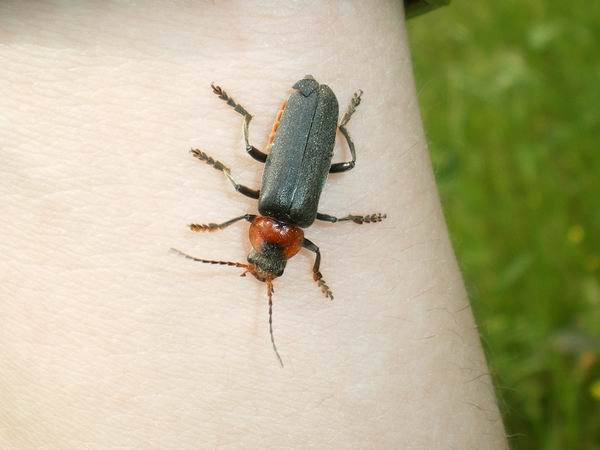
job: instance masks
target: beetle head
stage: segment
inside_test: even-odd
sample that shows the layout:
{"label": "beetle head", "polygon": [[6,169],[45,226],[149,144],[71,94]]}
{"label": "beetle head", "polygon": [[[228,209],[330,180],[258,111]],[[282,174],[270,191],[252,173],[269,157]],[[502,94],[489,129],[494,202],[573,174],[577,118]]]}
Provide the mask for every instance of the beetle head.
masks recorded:
{"label": "beetle head", "polygon": [[272,279],[281,276],[283,273],[287,262],[283,252],[282,248],[276,245],[268,244],[263,244],[260,253],[254,249],[250,251],[247,260],[254,269],[255,270],[248,270],[258,279],[265,282],[268,277]]}

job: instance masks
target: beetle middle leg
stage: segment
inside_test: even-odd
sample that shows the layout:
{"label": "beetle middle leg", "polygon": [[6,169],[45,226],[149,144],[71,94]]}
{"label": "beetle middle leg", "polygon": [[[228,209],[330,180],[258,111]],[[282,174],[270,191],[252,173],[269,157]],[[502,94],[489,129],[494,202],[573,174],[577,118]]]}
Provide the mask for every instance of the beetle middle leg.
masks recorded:
{"label": "beetle middle leg", "polygon": [[334,223],[345,221],[351,221],[357,224],[372,223],[380,222],[388,216],[384,213],[376,213],[368,215],[354,215],[350,214],[342,218],[338,218],[334,216],[326,214],[321,213],[317,213],[316,219],[329,222]]}
{"label": "beetle middle leg", "polygon": [[344,114],[338,126],[339,129],[347,141],[351,154],[352,160],[348,162],[335,163],[330,166],[329,173],[335,173],[344,172],[354,168],[356,161],[356,150],[353,142],[346,127],[347,124],[361,102],[361,97],[364,91],[360,90],[354,94],[346,112]]}
{"label": "beetle middle leg", "polygon": [[234,100],[220,87],[211,83],[212,90],[220,99],[224,101],[236,111],[244,117],[243,125],[242,128],[247,152],[251,157],[260,162],[264,163],[268,156],[249,143],[249,124],[253,117],[245,108]]}
{"label": "beetle middle leg", "polygon": [[229,168],[219,161],[214,159],[206,154],[206,153],[198,149],[192,149],[191,152],[193,156],[211,166],[217,170],[223,172],[230,181],[236,190],[237,191],[244,195],[254,199],[258,199],[260,195],[260,191],[249,188],[236,182],[232,176]]}
{"label": "beetle middle leg", "polygon": [[209,232],[223,229],[243,219],[247,220],[248,222],[252,222],[257,216],[253,214],[247,214],[240,216],[219,224],[214,223],[202,224],[189,224],[191,231],[198,232],[202,232],[207,231]]}
{"label": "beetle middle leg", "polygon": [[309,240],[305,238],[303,242],[303,247],[315,253],[316,257],[315,262],[313,268],[313,278],[317,283],[324,295],[332,300],[334,299],[332,292],[328,285],[326,283],[320,271],[320,266],[321,256],[319,248],[314,243]]}

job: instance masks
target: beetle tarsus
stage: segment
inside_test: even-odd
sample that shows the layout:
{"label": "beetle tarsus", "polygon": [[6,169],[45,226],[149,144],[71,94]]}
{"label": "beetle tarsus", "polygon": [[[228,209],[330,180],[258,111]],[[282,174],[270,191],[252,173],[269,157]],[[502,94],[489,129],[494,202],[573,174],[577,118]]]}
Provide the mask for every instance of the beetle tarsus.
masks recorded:
{"label": "beetle tarsus", "polygon": [[248,116],[251,120],[252,116],[242,105],[239,104],[228,95],[226,91],[225,91],[219,86],[211,82],[211,87],[213,91],[220,99],[224,101],[235,110],[235,111],[244,116]]}
{"label": "beetle tarsus", "polygon": [[316,281],[318,286],[326,297],[327,297],[331,300],[335,300],[333,294],[331,290],[324,280],[322,275],[321,272],[315,272],[314,271],[313,276],[314,281]]}
{"label": "beetle tarsus", "polygon": [[217,170],[224,172],[229,172],[230,170],[229,168],[219,161],[211,157],[201,150],[199,149],[190,149],[193,156],[211,166]]}
{"label": "beetle tarsus", "polygon": [[316,217],[319,220],[335,223],[345,221],[351,221],[357,224],[371,223],[375,223],[380,222],[387,218],[387,214],[383,213],[377,213],[366,215],[347,215],[346,217],[340,218],[331,215],[320,213],[318,213]]}
{"label": "beetle tarsus", "polygon": [[387,216],[385,213],[377,213],[363,216],[355,215],[349,215],[345,217],[338,220],[339,221],[351,221],[357,224],[371,223],[375,223],[383,221]]}
{"label": "beetle tarsus", "polygon": [[354,113],[355,113],[356,109],[360,104],[363,91],[359,89],[353,96],[347,110],[344,114],[340,122],[339,127],[343,127],[347,124]]}

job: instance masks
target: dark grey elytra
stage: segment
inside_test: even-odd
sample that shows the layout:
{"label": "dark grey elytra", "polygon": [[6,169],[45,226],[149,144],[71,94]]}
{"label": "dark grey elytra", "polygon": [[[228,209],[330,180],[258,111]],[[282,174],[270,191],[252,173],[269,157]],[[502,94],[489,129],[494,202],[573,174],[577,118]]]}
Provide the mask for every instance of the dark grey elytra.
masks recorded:
{"label": "dark grey elytra", "polygon": [[334,93],[328,86],[319,83],[313,78],[308,76],[293,85],[294,92],[289,97],[269,155],[266,161],[258,207],[260,213],[304,228],[310,226],[315,220],[321,193],[331,166],[338,118],[338,103]]}
{"label": "dark grey elytra", "polygon": [[[379,222],[386,218],[386,214],[350,215],[341,218],[318,212],[320,196],[329,173],[345,172],[353,168],[356,162],[356,150],[346,126],[361,101],[362,91],[355,93],[346,111],[338,123],[338,103],[335,95],[329,87],[318,83],[312,76],[308,75],[293,85],[293,91],[278,113],[269,138],[270,153],[265,153],[249,143],[249,126],[252,116],[243,106],[236,102],[219,86],[211,85],[215,94],[244,117],[243,132],[247,154],[265,165],[261,190],[253,189],[238,183],[231,174],[230,168],[198,149],[191,150],[193,156],[225,174],[236,190],[244,195],[257,200],[259,214],[245,214],[222,223],[190,224],[190,230],[200,232],[221,230],[241,220],[251,222],[249,236],[253,248],[247,258],[248,263],[204,259],[191,256],[177,250],[173,250],[189,259],[203,263],[239,267],[266,283],[269,303],[269,329],[273,348],[282,366],[283,362],[275,345],[272,324],[272,308],[273,280],[282,275],[288,260],[303,248],[314,253],[313,278],[325,295],[333,301],[333,296],[320,271],[321,254],[317,245],[305,238],[303,229],[312,225],[315,219],[333,223],[350,221],[358,224]],[[331,163],[337,130],[346,138],[352,159],[346,162]]]}

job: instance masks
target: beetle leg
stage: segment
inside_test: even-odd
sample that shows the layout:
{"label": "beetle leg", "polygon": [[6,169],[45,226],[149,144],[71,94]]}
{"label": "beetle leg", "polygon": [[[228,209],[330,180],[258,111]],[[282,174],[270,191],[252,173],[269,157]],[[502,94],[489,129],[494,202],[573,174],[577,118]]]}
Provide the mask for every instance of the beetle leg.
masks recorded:
{"label": "beetle leg", "polygon": [[359,89],[353,96],[347,110],[344,114],[340,122],[339,127],[345,127],[354,113],[355,113],[356,109],[360,104],[363,91]]}
{"label": "beetle leg", "polygon": [[192,149],[191,152],[193,156],[225,174],[225,175],[230,181],[236,190],[237,191],[244,195],[254,199],[258,199],[260,195],[260,191],[249,188],[236,182],[232,176],[229,168],[219,161],[214,159],[206,154],[206,153],[198,149]]}
{"label": "beetle leg", "polygon": [[251,214],[246,214],[241,216],[240,216],[219,224],[214,223],[204,224],[190,224],[189,226],[191,230],[195,232],[212,231],[221,230],[243,219],[248,220],[246,221],[251,222],[258,216]]}
{"label": "beetle leg", "polygon": [[354,144],[350,137],[348,132],[345,127],[340,126],[339,129],[346,139],[351,153],[352,159],[351,161],[347,162],[334,163],[330,165],[329,173],[335,173],[344,172],[350,170],[355,167],[356,161],[356,153]]}
{"label": "beetle leg", "polygon": [[369,223],[373,223],[380,222],[388,216],[384,213],[376,213],[368,215],[360,216],[362,215],[347,215],[346,217],[340,218],[327,214],[317,213],[316,219],[333,223],[344,221],[351,221],[357,224]]}
{"label": "beetle leg", "polygon": [[319,248],[314,243],[309,240],[305,238],[303,242],[303,247],[315,253],[316,257],[315,262],[313,268],[313,278],[317,283],[324,295],[332,300],[334,299],[332,292],[329,287],[326,283],[320,271],[320,265],[321,257]]}
{"label": "beetle leg", "polygon": [[338,127],[340,131],[344,136],[348,144],[352,156],[352,160],[348,162],[336,163],[332,164],[329,171],[331,173],[335,173],[344,172],[354,168],[356,161],[356,153],[354,144],[346,127],[347,124],[361,102],[361,97],[364,91],[360,90],[354,94],[346,112],[344,114],[340,122]]}
{"label": "beetle leg", "polygon": [[244,107],[233,100],[222,88],[211,83],[212,90],[220,99],[224,101],[236,111],[244,117],[242,128],[247,152],[251,157],[260,162],[264,163],[268,156],[249,143],[249,124],[253,117]]}

